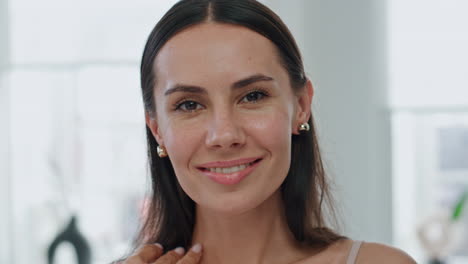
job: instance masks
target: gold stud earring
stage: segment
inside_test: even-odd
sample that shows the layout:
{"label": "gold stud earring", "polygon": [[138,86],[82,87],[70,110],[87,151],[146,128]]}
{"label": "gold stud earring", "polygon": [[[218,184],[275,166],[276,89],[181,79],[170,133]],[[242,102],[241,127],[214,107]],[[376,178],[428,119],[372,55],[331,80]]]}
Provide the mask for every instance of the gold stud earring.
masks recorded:
{"label": "gold stud earring", "polygon": [[167,157],[167,153],[165,148],[162,146],[157,146],[157,152],[158,156],[162,158]]}
{"label": "gold stud earring", "polygon": [[299,131],[309,131],[310,129],[310,125],[307,123],[302,123],[299,128]]}

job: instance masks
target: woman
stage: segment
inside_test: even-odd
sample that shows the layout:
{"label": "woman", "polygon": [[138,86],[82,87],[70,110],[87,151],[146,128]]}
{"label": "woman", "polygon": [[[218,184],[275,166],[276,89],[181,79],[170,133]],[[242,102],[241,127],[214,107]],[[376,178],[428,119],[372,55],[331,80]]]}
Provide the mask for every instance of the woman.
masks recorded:
{"label": "woman", "polygon": [[144,51],[141,67],[141,83],[146,116],[149,164],[151,170],[153,195],[144,224],[137,240],[138,251],[124,262],[129,264],[142,263],[228,263],[415,263],[412,259],[402,252],[383,245],[354,241],[338,234],[326,227],[323,204],[330,198],[311,116],[312,85],[305,75],[301,55],[290,32],[277,15],[261,4],[252,0],[182,0],[171,8],[151,32]]}

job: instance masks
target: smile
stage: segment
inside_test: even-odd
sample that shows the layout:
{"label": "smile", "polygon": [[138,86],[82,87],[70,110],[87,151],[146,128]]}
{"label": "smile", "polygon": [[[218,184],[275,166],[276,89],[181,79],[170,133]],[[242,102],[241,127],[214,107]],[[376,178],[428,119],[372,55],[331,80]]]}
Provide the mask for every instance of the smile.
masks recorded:
{"label": "smile", "polygon": [[262,158],[250,158],[248,159],[243,159],[241,160],[216,162],[204,164],[203,167],[197,167],[201,172],[210,179],[217,183],[228,185],[232,185],[240,182],[252,172],[258,165],[261,162]]}
{"label": "smile", "polygon": [[211,172],[221,173],[226,174],[228,174],[236,172],[243,170],[249,166],[250,166],[255,162],[251,162],[249,163],[240,165],[226,168],[205,168]]}

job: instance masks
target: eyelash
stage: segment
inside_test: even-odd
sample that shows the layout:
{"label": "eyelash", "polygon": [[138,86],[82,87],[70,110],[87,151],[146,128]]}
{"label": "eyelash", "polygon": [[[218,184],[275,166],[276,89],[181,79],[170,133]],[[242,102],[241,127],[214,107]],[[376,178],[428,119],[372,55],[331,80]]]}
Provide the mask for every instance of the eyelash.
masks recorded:
{"label": "eyelash", "polygon": [[[260,99],[256,100],[252,102],[251,101],[243,102],[241,103],[256,103],[259,101],[263,100],[269,96],[268,92],[262,89],[257,89],[250,91],[245,95],[241,98],[241,101],[245,99],[248,95],[254,94],[258,94],[261,96]],[[195,103],[198,105],[202,105],[197,102],[194,100],[185,98],[181,100],[174,105],[174,109],[175,111],[192,112],[199,110],[199,109],[190,110],[186,110],[180,109],[187,103]]]}
{"label": "eyelash", "polygon": [[268,97],[269,96],[268,92],[262,89],[255,89],[249,92],[245,95],[243,96],[241,100],[242,100],[248,96],[248,95],[253,94],[257,94],[261,95],[261,98],[251,103],[257,103],[257,102],[262,100]]}
{"label": "eyelash", "polygon": [[185,110],[181,109],[182,106],[190,102],[196,103],[196,104],[200,105],[199,103],[193,100],[189,99],[183,99],[174,105],[174,109],[175,111],[192,112],[197,111],[195,110]]}

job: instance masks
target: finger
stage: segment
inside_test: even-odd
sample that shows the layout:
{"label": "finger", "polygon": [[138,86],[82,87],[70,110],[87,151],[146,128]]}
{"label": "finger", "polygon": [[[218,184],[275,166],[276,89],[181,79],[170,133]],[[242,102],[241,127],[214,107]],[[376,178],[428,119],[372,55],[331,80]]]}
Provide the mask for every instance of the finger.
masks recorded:
{"label": "finger", "polygon": [[192,247],[192,248],[183,258],[179,260],[176,264],[196,264],[200,261],[202,253],[202,248],[201,244],[197,244]]}
{"label": "finger", "polygon": [[179,247],[175,249],[168,252],[161,257],[155,262],[152,264],[176,264],[176,262],[182,258],[185,252],[183,248],[181,247]]}
{"label": "finger", "polygon": [[133,256],[131,256],[126,259],[123,263],[124,264],[148,264],[144,262],[137,256],[135,255]]}
{"label": "finger", "polygon": [[146,264],[156,260],[156,259],[162,255],[163,251],[163,247],[159,244],[148,244],[139,249],[136,254],[127,259],[126,264]]}

